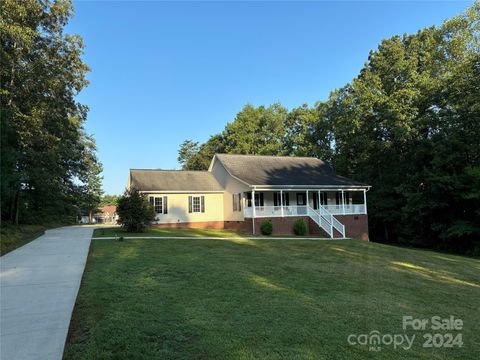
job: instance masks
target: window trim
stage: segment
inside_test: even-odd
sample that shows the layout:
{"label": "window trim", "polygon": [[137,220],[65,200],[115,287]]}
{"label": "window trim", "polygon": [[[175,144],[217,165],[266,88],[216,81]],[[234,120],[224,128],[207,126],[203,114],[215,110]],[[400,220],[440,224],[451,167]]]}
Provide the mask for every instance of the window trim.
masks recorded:
{"label": "window trim", "polygon": [[[201,195],[196,196],[198,195],[193,196],[191,195],[189,196],[188,197],[188,212],[191,213],[205,213],[205,196]],[[195,204],[196,199],[198,199],[198,204]]]}
{"label": "window trim", "polygon": [[[152,195],[148,197],[149,204],[153,206],[156,215],[163,214],[168,214],[168,198],[167,196],[157,195]],[[158,212],[156,207],[160,207],[160,211]]]}

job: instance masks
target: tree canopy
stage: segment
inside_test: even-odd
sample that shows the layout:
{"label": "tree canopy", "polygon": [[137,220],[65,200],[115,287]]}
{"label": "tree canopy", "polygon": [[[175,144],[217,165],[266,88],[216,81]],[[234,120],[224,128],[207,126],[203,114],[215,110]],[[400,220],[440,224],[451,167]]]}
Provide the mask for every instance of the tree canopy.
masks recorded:
{"label": "tree canopy", "polygon": [[1,88],[0,93],[1,105],[1,214],[2,220],[29,223],[56,221],[68,221],[74,218],[79,209],[94,210],[98,204],[101,194],[101,165],[97,159],[95,143],[92,137],[85,133],[83,126],[89,109],[75,100],[76,95],[88,84],[85,75],[89,69],[81,58],[84,46],[81,37],[64,33],[64,28],[73,13],[71,1],[61,0],[55,2],[30,0],[23,1],[5,0],[0,3],[0,13],[1,49],[0,58]]}

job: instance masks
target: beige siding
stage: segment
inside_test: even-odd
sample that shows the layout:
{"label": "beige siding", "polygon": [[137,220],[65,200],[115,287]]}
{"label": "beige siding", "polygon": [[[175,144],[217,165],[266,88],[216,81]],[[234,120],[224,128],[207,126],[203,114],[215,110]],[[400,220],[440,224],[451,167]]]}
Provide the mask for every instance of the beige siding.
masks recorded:
{"label": "beige siding", "polygon": [[[156,219],[158,224],[167,223],[203,222],[210,221],[223,221],[224,216],[223,201],[223,193],[194,193],[190,194],[184,193],[179,194],[165,193],[154,194],[147,194],[147,198],[151,196],[167,196],[168,214],[157,214]],[[188,196],[205,196],[205,212],[191,213],[188,212],[189,209]]]}
{"label": "beige siding", "polygon": [[[223,201],[224,221],[244,221],[243,210],[245,206],[246,202],[243,192],[250,191],[250,187],[230,176],[221,163],[216,159],[211,170],[213,174],[224,189],[225,189]],[[242,211],[233,211],[233,199],[232,195],[238,193],[242,194]]]}

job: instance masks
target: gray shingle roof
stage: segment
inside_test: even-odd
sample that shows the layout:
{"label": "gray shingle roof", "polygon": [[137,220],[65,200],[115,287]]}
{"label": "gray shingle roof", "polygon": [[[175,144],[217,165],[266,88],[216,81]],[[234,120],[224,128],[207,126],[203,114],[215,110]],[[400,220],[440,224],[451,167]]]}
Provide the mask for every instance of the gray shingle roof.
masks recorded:
{"label": "gray shingle roof", "polygon": [[308,157],[293,157],[271,156],[249,155],[216,154],[217,158],[232,175],[251,185],[269,186],[274,185],[295,185],[312,186],[316,185],[327,186],[331,185],[336,186],[367,186],[365,184],[337,175],[333,169],[326,163],[316,158]]}
{"label": "gray shingle roof", "polygon": [[167,170],[132,169],[131,169],[130,172],[130,186],[142,191],[222,191],[224,190],[215,178],[212,173],[205,171],[189,171]]}

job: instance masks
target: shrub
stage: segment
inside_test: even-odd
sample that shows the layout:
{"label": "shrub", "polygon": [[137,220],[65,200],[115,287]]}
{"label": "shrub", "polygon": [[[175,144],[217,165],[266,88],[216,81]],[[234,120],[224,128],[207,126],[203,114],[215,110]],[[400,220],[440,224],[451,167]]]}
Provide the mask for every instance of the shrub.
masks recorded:
{"label": "shrub", "polygon": [[269,219],[265,220],[264,220],[261,225],[261,233],[264,235],[271,235],[272,233],[272,221]]}
{"label": "shrub", "polygon": [[307,232],[307,225],[304,219],[299,219],[294,223],[293,228],[293,230],[296,235],[305,235]]}
{"label": "shrub", "polygon": [[141,194],[135,189],[132,189],[125,191],[124,195],[119,198],[117,207],[118,221],[127,232],[142,232],[155,218],[155,212],[153,207],[146,199],[146,197]]}

